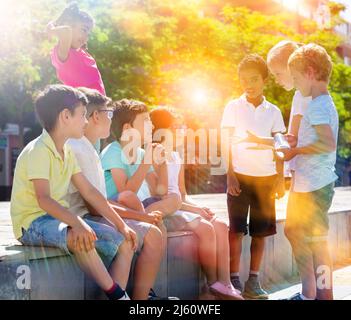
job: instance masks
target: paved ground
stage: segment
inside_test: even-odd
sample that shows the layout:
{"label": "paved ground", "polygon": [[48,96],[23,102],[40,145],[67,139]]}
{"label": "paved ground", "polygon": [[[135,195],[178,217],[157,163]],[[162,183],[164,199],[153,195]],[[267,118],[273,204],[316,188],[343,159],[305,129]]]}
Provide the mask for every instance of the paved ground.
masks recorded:
{"label": "paved ground", "polygon": [[[349,262],[350,266],[343,267],[334,271],[333,275],[334,295],[334,300],[351,300],[351,259]],[[293,285],[289,285],[285,288],[281,290],[271,290],[272,294],[270,296],[270,300],[274,300],[285,299],[293,295],[298,292],[301,292],[301,284],[297,284]]]}

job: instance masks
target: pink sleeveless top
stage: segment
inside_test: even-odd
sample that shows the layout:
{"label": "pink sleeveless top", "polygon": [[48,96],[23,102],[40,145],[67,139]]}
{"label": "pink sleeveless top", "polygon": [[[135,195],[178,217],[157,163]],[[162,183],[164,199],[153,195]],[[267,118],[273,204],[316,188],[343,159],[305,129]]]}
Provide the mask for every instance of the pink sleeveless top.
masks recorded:
{"label": "pink sleeveless top", "polygon": [[58,79],[64,84],[74,87],[85,87],[98,90],[101,94],[106,95],[104,85],[99,71],[94,58],[82,49],[70,49],[68,57],[65,62],[61,62],[58,56],[58,46],[55,46],[51,53],[51,57],[52,65],[55,67]]}

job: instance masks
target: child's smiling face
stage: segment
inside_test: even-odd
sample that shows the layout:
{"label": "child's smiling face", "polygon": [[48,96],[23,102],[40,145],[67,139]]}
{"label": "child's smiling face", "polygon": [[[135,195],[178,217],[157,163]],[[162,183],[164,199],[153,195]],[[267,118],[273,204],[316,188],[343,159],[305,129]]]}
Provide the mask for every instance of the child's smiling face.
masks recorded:
{"label": "child's smiling face", "polygon": [[252,68],[248,68],[240,71],[239,76],[240,83],[242,88],[246,95],[249,99],[253,99],[258,98],[258,97],[263,95],[263,92],[265,84],[265,79],[263,79],[262,74],[257,70]]}
{"label": "child's smiling face", "polygon": [[293,80],[294,86],[297,90],[299,90],[304,97],[312,96],[311,95],[311,79],[310,75],[306,72],[302,73],[297,70],[293,68],[290,68],[290,72]]}
{"label": "child's smiling face", "polygon": [[77,49],[81,48],[87,45],[89,35],[92,29],[92,25],[88,23],[81,22],[77,22],[71,25],[72,31],[72,48]]}

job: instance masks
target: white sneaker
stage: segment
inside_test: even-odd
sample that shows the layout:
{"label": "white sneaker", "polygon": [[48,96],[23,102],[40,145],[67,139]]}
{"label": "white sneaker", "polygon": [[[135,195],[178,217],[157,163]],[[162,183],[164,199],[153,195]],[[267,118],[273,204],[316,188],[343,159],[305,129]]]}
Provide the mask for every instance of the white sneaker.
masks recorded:
{"label": "white sneaker", "polygon": [[234,290],[238,295],[242,295],[242,292],[234,287],[232,284],[228,284],[227,287],[229,290]]}
{"label": "white sneaker", "polygon": [[217,281],[209,287],[209,289],[214,295],[223,300],[244,300],[244,299],[239,292],[239,291],[234,288],[231,284],[229,285],[225,285],[220,282]]}
{"label": "white sneaker", "polygon": [[123,296],[119,299],[117,300],[131,300],[127,293],[125,292],[124,296]]}

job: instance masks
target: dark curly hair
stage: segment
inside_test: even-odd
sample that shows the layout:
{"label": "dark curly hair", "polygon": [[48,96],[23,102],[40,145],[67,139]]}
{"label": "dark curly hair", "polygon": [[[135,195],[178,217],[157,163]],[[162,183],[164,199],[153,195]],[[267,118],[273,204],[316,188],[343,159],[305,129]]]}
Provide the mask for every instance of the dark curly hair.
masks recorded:
{"label": "dark curly hair", "polygon": [[243,70],[252,69],[259,71],[263,79],[267,79],[269,75],[269,73],[266,61],[265,62],[264,58],[257,54],[249,54],[243,58],[239,64],[238,69],[238,73],[240,74]]}

